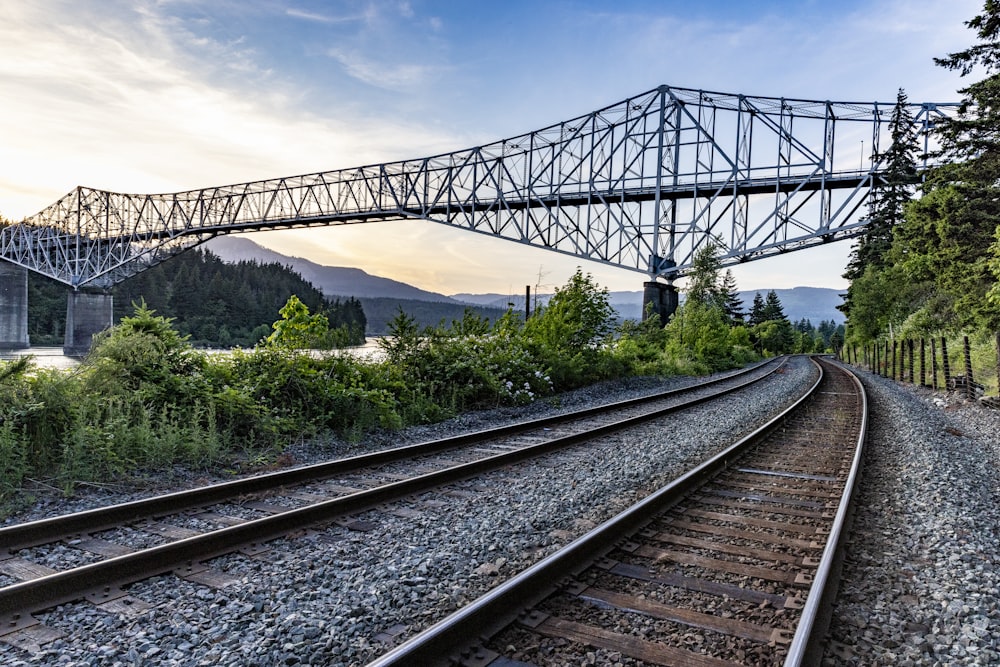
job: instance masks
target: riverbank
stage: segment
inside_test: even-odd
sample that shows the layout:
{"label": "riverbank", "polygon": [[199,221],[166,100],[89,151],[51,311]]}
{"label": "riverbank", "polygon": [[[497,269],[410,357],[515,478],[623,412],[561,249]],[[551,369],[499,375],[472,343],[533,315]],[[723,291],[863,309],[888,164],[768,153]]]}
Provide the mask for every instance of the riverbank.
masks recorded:
{"label": "riverbank", "polygon": [[79,358],[64,356],[62,347],[34,347],[21,350],[0,350],[0,361],[12,361],[30,355],[37,367],[44,368],[68,369],[77,366],[80,362]]}
{"label": "riverbank", "polygon": [[[25,356],[31,356],[36,366],[40,368],[71,369],[80,364],[81,358],[63,355],[63,347],[50,347],[41,346],[18,350],[0,350],[0,361],[12,361]],[[384,337],[378,336],[369,336],[363,345],[343,348],[332,350],[315,351],[315,354],[327,354],[333,352],[348,354],[361,360],[377,360],[382,352],[378,342]],[[225,354],[233,352],[233,348],[207,348],[198,350],[211,354]]]}

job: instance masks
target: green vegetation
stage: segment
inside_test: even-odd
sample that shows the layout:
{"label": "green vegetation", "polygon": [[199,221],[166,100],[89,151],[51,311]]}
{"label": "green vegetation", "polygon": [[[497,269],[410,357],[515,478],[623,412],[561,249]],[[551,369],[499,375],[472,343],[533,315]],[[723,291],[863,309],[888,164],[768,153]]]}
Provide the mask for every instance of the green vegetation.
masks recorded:
{"label": "green vegetation", "polygon": [[[270,322],[291,294],[296,296],[309,309],[325,317],[329,327],[337,333],[329,336],[324,345],[337,346],[363,344],[366,327],[365,314],[358,299],[330,300],[298,274],[276,263],[262,264],[252,261],[227,264],[208,250],[194,249],[145,271],[113,287],[116,321],[130,314],[133,303],[145,302],[150,309],[165,317],[174,318],[179,333],[190,338],[191,344],[201,347],[251,347],[271,332]],[[62,345],[65,327],[67,287],[30,271],[29,276],[29,337],[34,345]]]}
{"label": "green vegetation", "polygon": [[[470,307],[464,304],[458,303],[424,301],[383,297],[357,297],[363,308],[367,323],[366,331],[372,335],[389,335],[392,325],[401,308],[421,327],[434,327],[443,322],[449,322],[463,319]],[[507,309],[484,306],[475,306],[471,310],[481,316],[493,321],[503,316]]]}
{"label": "green vegetation", "polygon": [[996,206],[1000,193],[1000,3],[995,0],[986,0],[983,12],[966,23],[981,41],[970,48],[936,60],[937,64],[965,75],[984,72],[985,78],[960,90],[963,101],[957,117],[936,122],[935,131],[943,149],[936,155],[940,165],[924,173],[921,184],[915,167],[920,146],[905,106],[906,97],[901,89],[890,125],[893,145],[882,158],[886,165],[885,185],[873,197],[870,224],[856,246],[845,277],[851,280],[847,301],[841,309],[848,315],[847,344],[860,349],[887,341],[948,339],[953,369],[961,368],[958,357],[963,334],[973,341],[974,376],[995,388],[996,355],[988,352],[1000,327],[1000,231]]}
{"label": "green vegetation", "polygon": [[[691,283],[703,286],[703,293],[693,293],[667,327],[659,327],[657,318],[616,326],[607,291],[579,271],[527,322],[513,310],[491,321],[469,309],[449,324],[422,328],[412,316],[399,311],[390,326],[392,336],[381,340],[382,358],[366,361],[338,351],[316,352],[316,348],[342,343],[343,330],[331,326],[325,313],[314,313],[295,295],[288,298],[267,333],[254,348],[221,355],[201,352],[175,322],[140,300],[118,326],[96,337],[92,351],[80,366],[70,371],[38,370],[25,360],[0,364],[0,501],[10,505],[29,481],[72,491],[82,483],[104,483],[178,465],[191,469],[240,470],[274,461],[289,442],[330,432],[354,439],[369,431],[437,421],[469,409],[526,404],[578,386],[633,374],[696,374],[741,365],[763,354],[791,351],[783,338],[778,343],[764,337],[768,326],[785,327],[770,320],[751,326],[731,322],[726,297],[734,287],[730,278],[719,280],[714,247],[707,250]],[[807,336],[793,334],[789,340],[802,342]]]}

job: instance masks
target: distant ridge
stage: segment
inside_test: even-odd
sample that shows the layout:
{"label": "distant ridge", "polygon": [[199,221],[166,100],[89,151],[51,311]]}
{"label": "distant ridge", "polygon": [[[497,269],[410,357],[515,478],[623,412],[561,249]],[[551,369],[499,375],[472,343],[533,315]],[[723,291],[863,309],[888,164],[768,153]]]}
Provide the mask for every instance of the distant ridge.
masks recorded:
{"label": "distant ridge", "polygon": [[[522,313],[524,308],[524,294],[508,295],[493,293],[460,293],[449,296],[421,289],[396,280],[372,275],[358,268],[324,266],[303,258],[290,257],[261,246],[250,239],[230,236],[220,236],[206,243],[206,247],[226,262],[253,261],[289,266],[329,297],[353,297],[378,301],[369,303],[366,312],[379,313],[374,319],[369,313],[369,331],[375,333],[384,332],[383,314],[398,309],[386,301],[399,301],[402,307],[408,301],[431,302],[450,306],[440,310],[441,317],[434,319],[433,309],[414,305],[403,310],[427,312],[420,320],[427,325],[436,325],[441,318],[450,319],[467,304],[489,309],[491,313],[505,311],[509,306]],[[846,318],[835,307],[841,303],[844,290],[801,286],[787,289],[774,289],[787,317],[794,322],[807,318],[813,325],[832,320],[840,325]],[[609,292],[609,301],[622,319],[640,319],[642,315],[642,291]],[[739,291],[745,310],[749,311],[756,293],[766,296],[768,289]],[[538,303],[546,303],[552,294],[538,294]]]}
{"label": "distant ridge", "polygon": [[[845,290],[801,286],[792,288],[774,290],[782,304],[785,315],[793,322],[807,318],[814,326],[823,321],[832,320],[838,324],[845,322],[845,315],[835,308],[843,302],[841,295]],[[609,302],[622,319],[640,319],[642,315],[642,291],[609,292]],[[461,293],[451,295],[452,299],[491,307],[506,308],[510,302],[516,310],[524,310],[524,295],[509,296],[488,293],[482,294]],[[759,292],[764,298],[769,290],[760,290],[742,291],[738,293],[746,312],[750,310],[754,297]],[[552,295],[543,294],[538,296],[540,303],[545,303]]]}
{"label": "distant ridge", "polygon": [[358,268],[324,266],[303,258],[291,257],[263,247],[249,239],[230,236],[219,236],[205,243],[205,247],[227,262],[254,261],[261,263],[275,263],[290,267],[328,296],[348,296],[372,298],[387,298],[452,303],[459,303],[446,295],[423,290],[399,281],[372,275]]}
{"label": "distant ridge", "polygon": [[369,274],[358,268],[323,266],[302,258],[290,257],[263,247],[248,238],[222,236],[207,242],[204,247],[226,262],[255,261],[259,263],[274,263],[289,267],[315,286],[328,298],[355,297],[361,302],[367,320],[366,335],[382,335],[389,332],[389,324],[401,310],[414,319],[419,327],[431,327],[462,319],[465,308],[472,307],[482,316],[494,320],[506,313],[506,307],[498,309],[461,302],[444,295],[420,289],[402,282]]}

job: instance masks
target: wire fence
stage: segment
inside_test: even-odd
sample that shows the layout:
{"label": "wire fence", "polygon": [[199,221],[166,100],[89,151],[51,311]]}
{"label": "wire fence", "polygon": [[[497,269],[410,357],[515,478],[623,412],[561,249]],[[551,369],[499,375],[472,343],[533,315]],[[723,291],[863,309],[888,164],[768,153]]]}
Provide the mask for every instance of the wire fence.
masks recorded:
{"label": "wire fence", "polygon": [[941,391],[954,392],[970,400],[979,400],[999,408],[998,387],[1000,383],[1000,331],[993,334],[982,334],[932,337],[916,339],[884,339],[865,345],[849,344],[840,351],[844,361],[891,379]]}

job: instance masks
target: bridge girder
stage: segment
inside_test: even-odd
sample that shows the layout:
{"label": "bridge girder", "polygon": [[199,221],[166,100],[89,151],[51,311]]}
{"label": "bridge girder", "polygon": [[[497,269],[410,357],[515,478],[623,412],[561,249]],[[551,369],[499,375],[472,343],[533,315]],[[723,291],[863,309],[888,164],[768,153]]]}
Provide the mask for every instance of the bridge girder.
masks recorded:
{"label": "bridge girder", "polygon": [[[895,104],[818,101],[750,96],[662,86],[653,90],[568,121],[489,144],[434,156],[169,194],[126,194],[79,187],[37,214],[0,231],[0,257],[73,286],[107,287],[215,236],[242,231],[356,223],[395,219],[421,219],[668,279],[686,274],[699,247],[717,242],[724,266],[855,236],[863,230],[869,192],[879,183],[885,168],[882,126],[888,123]],[[910,104],[927,149],[934,121],[957,108],[957,104]],[[865,165],[864,145],[872,154]]]}

